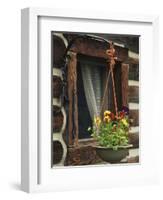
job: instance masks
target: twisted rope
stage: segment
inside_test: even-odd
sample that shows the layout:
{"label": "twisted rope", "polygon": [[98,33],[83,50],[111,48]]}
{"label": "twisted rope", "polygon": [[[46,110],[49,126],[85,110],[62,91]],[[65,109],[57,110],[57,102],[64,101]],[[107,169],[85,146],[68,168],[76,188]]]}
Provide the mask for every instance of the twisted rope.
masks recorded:
{"label": "twisted rope", "polygon": [[109,78],[111,73],[112,82],[113,90],[113,96],[115,111],[116,117],[118,114],[118,110],[117,101],[116,94],[115,85],[114,76],[114,72],[113,70],[115,65],[115,61],[117,58],[115,56],[115,51],[114,46],[112,42],[110,42],[110,49],[106,50],[106,54],[107,54],[110,61],[109,66],[109,70],[106,82],[104,93],[101,106],[100,113],[101,113],[103,108],[106,94],[108,88]]}

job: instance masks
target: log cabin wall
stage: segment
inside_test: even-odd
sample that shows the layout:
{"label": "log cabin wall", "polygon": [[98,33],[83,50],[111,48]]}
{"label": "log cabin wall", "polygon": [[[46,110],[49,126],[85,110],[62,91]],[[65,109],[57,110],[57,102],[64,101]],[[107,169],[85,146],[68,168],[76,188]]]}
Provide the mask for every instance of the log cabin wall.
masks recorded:
{"label": "log cabin wall", "polygon": [[[64,106],[63,108],[60,101],[60,97],[62,94],[62,75],[56,75],[56,70],[61,72],[60,68],[63,66],[62,59],[63,55],[65,51],[65,40],[68,45],[74,35],[68,34],[58,38],[58,34],[52,39],[55,41],[53,45],[54,46],[53,55],[54,59],[53,60],[53,97],[53,110],[54,108],[53,117],[53,132],[59,132],[62,128],[62,134],[60,134],[63,142],[58,143],[54,141],[58,141],[58,137],[54,136],[58,134],[53,133],[53,164],[66,165],[81,165],[94,164],[102,162],[96,153],[92,145],[94,141],[90,139],[79,140],[79,144],[75,146],[68,146],[68,140],[63,140],[62,136],[66,133],[65,132],[62,127],[68,117],[68,112],[65,113]],[[138,162],[138,158],[139,136],[139,58],[138,54],[132,52],[126,48],[117,45],[115,48],[117,52],[118,62],[122,63],[121,67],[122,81],[122,91],[128,91],[122,94],[122,99],[123,105],[128,105],[130,110],[130,118],[132,122],[130,131],[129,135],[130,141],[135,147],[130,151],[130,157],[126,162]],[[89,39],[83,38],[85,39],[80,38],[76,40],[76,42],[69,51],[83,55],[94,56],[106,59],[106,55],[105,52],[108,47],[107,43],[102,43],[98,41],[93,41]],[[66,162],[61,159],[65,156],[67,152]],[[61,107],[64,110],[61,113]],[[64,145],[66,141],[67,145]],[[62,42],[60,41],[62,37]],[[128,76],[125,75],[128,74]]]}
{"label": "log cabin wall", "polygon": [[129,52],[129,69],[128,86],[129,84],[128,91],[128,97],[130,113],[130,119],[132,120],[131,124],[130,137],[130,141],[134,146],[138,148],[139,146],[139,55],[135,53],[131,52]]}
{"label": "log cabin wall", "polygon": [[63,64],[63,56],[67,45],[66,40],[62,34],[53,34],[52,37],[52,149],[51,147],[52,153],[52,168],[54,164],[55,166],[60,165],[64,166],[67,153],[67,146],[64,139],[65,130],[66,128],[67,118],[66,114],[65,109],[62,102],[63,84],[63,76],[61,68],[62,68]]}

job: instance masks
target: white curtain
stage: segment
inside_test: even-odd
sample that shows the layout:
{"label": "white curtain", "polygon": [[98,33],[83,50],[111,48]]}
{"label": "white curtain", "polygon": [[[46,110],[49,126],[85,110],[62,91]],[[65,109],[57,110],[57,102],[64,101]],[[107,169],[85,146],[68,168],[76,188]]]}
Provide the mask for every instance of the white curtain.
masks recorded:
{"label": "white curtain", "polygon": [[101,82],[102,82],[100,74],[100,70],[99,66],[91,66],[88,64],[82,63],[81,68],[83,82],[86,99],[90,115],[93,121],[94,116],[98,116],[100,115],[100,111],[102,95]]}

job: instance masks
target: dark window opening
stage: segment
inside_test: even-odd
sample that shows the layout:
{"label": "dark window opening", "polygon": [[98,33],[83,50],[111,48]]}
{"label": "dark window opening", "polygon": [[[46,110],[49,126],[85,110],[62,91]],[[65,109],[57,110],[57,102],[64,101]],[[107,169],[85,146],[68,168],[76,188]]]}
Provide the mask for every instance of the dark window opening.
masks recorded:
{"label": "dark window opening", "polygon": [[77,74],[78,78],[77,83],[78,99],[78,118],[79,134],[79,139],[84,138],[90,138],[90,135],[87,129],[92,123],[91,117],[89,112],[88,107],[86,100],[82,78],[81,67],[79,61],[78,63],[77,70],[78,68]]}
{"label": "dark window opening", "polygon": [[[115,88],[116,94],[117,106],[119,111],[121,110],[123,105],[122,104],[122,91],[121,86],[122,88],[121,79],[121,63],[116,63],[116,65],[114,67],[114,76]],[[115,110],[113,96],[112,81],[110,77],[109,82],[109,87],[108,87],[109,89],[108,94],[109,92],[108,97],[108,109],[112,111],[113,112],[115,112]]]}
{"label": "dark window opening", "polygon": [[[92,126],[92,120],[87,103],[84,87],[83,80],[82,71],[82,66],[85,64],[89,65],[90,69],[97,68],[100,75],[101,84],[100,85],[101,90],[102,94],[101,103],[103,98],[104,90],[106,85],[106,81],[108,74],[109,68],[106,59],[95,57],[78,54],[77,57],[77,86],[78,106],[78,121],[79,135],[79,139],[82,139],[91,138],[91,136],[88,130],[88,127]],[[121,79],[121,63],[119,62],[115,64],[114,71],[114,77],[117,100],[118,111],[119,110],[121,110],[122,106],[122,100]],[[102,111],[106,110],[110,110],[115,113],[112,84],[111,75],[110,75],[107,94],[105,98],[105,102]],[[66,127],[66,131],[68,134],[68,124]],[[74,133],[73,134],[73,140],[74,138]],[[74,128],[73,131],[74,132]]]}
{"label": "dark window opening", "polygon": [[[86,98],[83,81],[82,70],[82,66],[86,64],[87,65],[92,69],[94,68],[98,69],[98,72],[100,76],[100,82],[101,98],[102,96],[103,97],[107,74],[108,72],[107,63],[105,59],[103,59],[95,57],[80,55],[78,55],[77,60],[78,58],[77,69],[77,81],[78,101],[78,117],[79,135],[79,139],[86,138],[90,138],[91,136],[89,132],[88,131],[88,127],[91,126],[92,126],[92,119],[89,110]],[[107,102],[107,108],[105,104],[105,109],[109,109],[108,104]],[[107,93],[105,100],[107,98],[109,98]],[[110,89],[111,89],[111,85],[108,85]],[[102,102],[102,98],[100,99]]]}

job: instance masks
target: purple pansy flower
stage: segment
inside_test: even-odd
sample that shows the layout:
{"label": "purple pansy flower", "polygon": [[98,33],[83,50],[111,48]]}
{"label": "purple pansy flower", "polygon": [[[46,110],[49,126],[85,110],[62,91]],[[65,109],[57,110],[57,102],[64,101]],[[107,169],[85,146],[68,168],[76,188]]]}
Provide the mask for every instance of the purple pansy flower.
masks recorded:
{"label": "purple pansy flower", "polygon": [[122,111],[124,111],[126,115],[129,115],[129,108],[127,106],[123,106],[122,109]]}

